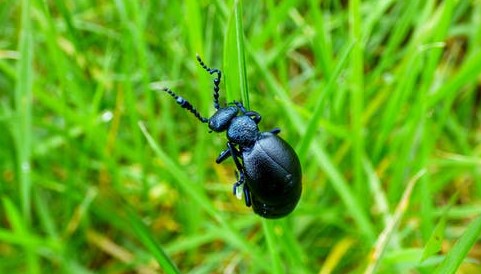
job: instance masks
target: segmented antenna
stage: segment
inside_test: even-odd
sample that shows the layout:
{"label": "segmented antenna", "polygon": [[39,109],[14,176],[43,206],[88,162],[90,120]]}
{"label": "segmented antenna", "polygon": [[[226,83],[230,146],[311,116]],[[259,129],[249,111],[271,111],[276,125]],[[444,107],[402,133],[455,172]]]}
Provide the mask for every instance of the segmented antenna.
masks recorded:
{"label": "segmented antenna", "polygon": [[208,121],[208,119],[204,117],[202,117],[198,111],[186,100],[183,97],[179,96],[173,92],[173,91],[168,88],[163,88],[162,90],[166,92],[172,96],[181,107],[188,110],[193,114],[194,114],[197,119],[203,123],[207,123]]}
{"label": "segmented antenna", "polygon": [[202,67],[203,68],[212,75],[212,74],[217,73],[217,77],[213,79],[214,83],[214,91],[213,95],[214,99],[214,105],[215,109],[219,109],[219,86],[221,79],[221,71],[218,69],[209,68],[201,59],[199,55],[196,55],[196,57],[199,63]]}

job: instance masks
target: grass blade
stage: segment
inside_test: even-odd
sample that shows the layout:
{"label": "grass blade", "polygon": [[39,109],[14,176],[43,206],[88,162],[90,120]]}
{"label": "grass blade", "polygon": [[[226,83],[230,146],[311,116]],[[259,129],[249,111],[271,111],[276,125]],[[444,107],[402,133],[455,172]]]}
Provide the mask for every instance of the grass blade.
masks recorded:
{"label": "grass blade", "polygon": [[33,58],[33,53],[30,14],[30,1],[24,0],[22,3],[22,12],[21,23],[22,27],[20,35],[19,48],[21,57],[17,67],[17,80],[15,88],[15,98],[16,116],[19,118],[14,127],[16,142],[16,148],[18,152],[17,164],[18,174],[20,181],[20,186],[22,206],[22,213],[26,220],[30,220],[31,216],[30,207],[31,209],[31,189],[30,166],[31,145],[32,107],[32,92],[33,72],[32,68]]}
{"label": "grass blade", "polygon": [[228,21],[228,26],[226,36],[224,43],[224,65],[227,101],[230,102],[236,99],[238,97],[233,93],[239,89],[244,106],[249,110],[249,100],[247,76],[245,59],[244,36],[244,32],[242,18],[242,0],[236,0],[231,14]]}
{"label": "grass blade", "polygon": [[459,267],[466,257],[466,256],[469,251],[478,240],[481,234],[481,215],[471,222],[471,223],[452,249],[448,253],[443,261],[436,270],[435,273],[441,273],[446,274],[451,273],[455,273]]}
{"label": "grass blade", "polygon": [[172,274],[176,273],[180,273],[177,267],[174,263],[168,256],[162,248],[152,237],[150,232],[140,219],[138,217],[133,209],[127,207],[127,213],[129,221],[133,229],[140,240],[156,259],[164,273]]}
{"label": "grass blade", "polygon": [[425,246],[423,252],[420,262],[424,261],[431,256],[432,256],[440,251],[442,247],[442,243],[444,239],[444,233],[446,228],[447,218],[447,214],[457,200],[459,196],[456,192],[451,199],[444,211],[438,223],[435,227],[433,232],[432,232],[431,236]]}
{"label": "grass blade", "polygon": [[[19,42],[19,49],[21,58],[17,64],[17,74],[15,88],[15,109],[17,120],[13,126],[15,142],[15,146],[17,153],[17,161],[16,165],[18,178],[20,183],[20,197],[22,213],[26,227],[29,227],[32,218],[31,205],[31,193],[32,189],[31,172],[32,127],[32,101],[33,65],[32,29],[31,20],[31,2],[27,0],[23,0],[21,4],[21,28]],[[26,247],[25,250],[27,263],[26,266],[30,273],[40,273],[39,260],[36,254],[30,248]]]}
{"label": "grass blade", "polygon": [[385,250],[401,219],[407,211],[410,199],[414,188],[416,184],[419,180],[426,172],[426,170],[422,170],[413,176],[413,177],[408,183],[406,188],[392,218],[383,231],[379,236],[372,253],[369,257],[370,261],[364,273],[368,274],[375,273],[377,268],[382,260]]}
{"label": "grass blade", "polygon": [[312,115],[308,123],[307,128],[299,145],[297,151],[302,163],[305,158],[309,147],[316,135],[315,134],[318,128],[319,122],[322,118],[324,103],[325,105],[324,99],[330,94],[331,94],[336,86],[336,81],[345,67],[346,63],[348,60],[349,55],[353,49],[354,43],[351,43],[346,46],[341,55],[333,71],[330,75],[330,77],[323,92],[319,98]]}
{"label": "grass blade", "polygon": [[262,225],[268,248],[269,253],[271,258],[271,262],[272,270],[271,268],[272,273],[276,274],[281,273],[281,266],[279,253],[279,249],[277,247],[276,249],[274,229],[273,226],[274,226],[274,222],[264,219],[262,219]]}

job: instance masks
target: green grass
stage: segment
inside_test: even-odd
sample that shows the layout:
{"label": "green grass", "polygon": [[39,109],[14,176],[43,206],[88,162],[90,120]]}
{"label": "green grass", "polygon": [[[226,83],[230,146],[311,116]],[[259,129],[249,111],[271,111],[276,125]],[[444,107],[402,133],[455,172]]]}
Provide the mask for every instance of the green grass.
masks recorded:
{"label": "green grass", "polygon": [[[381,1],[192,1],[55,1],[7,1],[0,6],[0,258],[0,273],[225,273],[479,273],[481,220],[481,6],[478,1],[435,0]],[[261,131],[281,127],[281,136],[297,150],[303,169],[303,196],[296,210],[285,219],[263,220],[231,194],[235,166],[231,159],[217,166],[215,159],[225,147],[225,134],[214,134],[160,90],[167,86],[191,102],[203,116],[213,115],[213,78],[197,64],[197,52],[208,66],[223,70],[220,102],[239,100],[262,115]]]}

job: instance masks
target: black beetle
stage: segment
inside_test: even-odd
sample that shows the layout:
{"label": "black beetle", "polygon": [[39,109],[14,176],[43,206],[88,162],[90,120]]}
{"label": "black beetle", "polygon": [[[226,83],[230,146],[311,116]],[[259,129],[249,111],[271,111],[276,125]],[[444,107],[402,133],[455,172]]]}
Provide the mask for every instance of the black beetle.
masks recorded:
{"label": "black beetle", "polygon": [[220,70],[207,67],[197,54],[197,60],[204,69],[211,74],[218,74],[214,81],[214,106],[217,111],[213,116],[208,119],[204,117],[186,100],[168,88],[162,89],[172,96],[181,107],[188,110],[203,123],[208,123],[209,128],[213,131],[218,132],[226,131],[228,141],[226,150],[222,151],[215,162],[220,163],[232,156],[237,168],[237,181],[233,186],[233,194],[240,198],[243,190],[246,206],[252,206],[255,213],[266,218],[279,218],[287,215],[294,210],[300,198],[302,190],[302,177],[301,166],[297,155],[290,145],[278,136],[281,130],[277,128],[267,132],[260,132],[257,126],[262,117],[256,112],[246,110],[242,103],[235,101],[224,107],[219,107],[219,86],[222,74]]}

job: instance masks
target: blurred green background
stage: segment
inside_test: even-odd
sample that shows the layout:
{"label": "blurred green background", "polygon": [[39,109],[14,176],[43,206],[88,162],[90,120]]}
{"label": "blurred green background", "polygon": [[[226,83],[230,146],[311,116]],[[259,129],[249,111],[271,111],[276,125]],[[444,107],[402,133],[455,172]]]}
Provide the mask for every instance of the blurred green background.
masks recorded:
{"label": "blurred green background", "polygon": [[[0,273],[9,273],[469,273],[480,272],[481,246],[478,242],[481,227],[481,2],[477,0],[335,1],[296,0],[274,1],[138,1],[134,0],[94,1],[2,0],[0,6]],[[271,221],[260,218],[231,194],[235,167],[231,159],[218,166],[214,160],[225,147],[226,135],[212,133],[160,89],[167,86],[188,100],[205,116],[213,115],[212,77],[196,63],[197,52],[208,66],[223,70],[220,103],[240,99],[262,115],[261,131],[281,127],[281,135],[298,152],[303,169],[303,194],[297,209],[286,218]]]}

